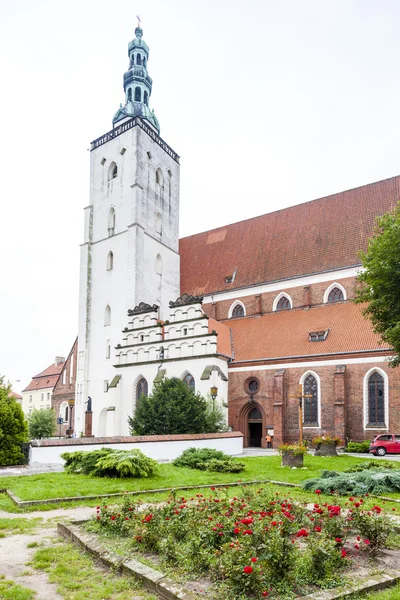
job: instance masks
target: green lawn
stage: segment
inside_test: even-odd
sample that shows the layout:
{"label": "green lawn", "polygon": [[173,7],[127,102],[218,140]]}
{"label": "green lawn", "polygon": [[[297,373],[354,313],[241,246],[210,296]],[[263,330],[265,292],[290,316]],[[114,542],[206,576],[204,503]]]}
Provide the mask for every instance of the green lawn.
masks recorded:
{"label": "green lawn", "polygon": [[0,574],[0,598],[4,600],[32,600],[36,595],[34,591],[14,583],[13,581],[5,579],[5,577]]}
{"label": "green lawn", "polygon": [[175,467],[171,464],[160,464],[158,474],[148,478],[134,479],[114,479],[98,478],[76,474],[54,473],[17,477],[0,478],[0,488],[8,488],[17,496],[23,500],[35,500],[71,497],[80,497],[139,490],[149,490],[168,487],[208,485],[219,483],[268,479],[296,483],[300,483],[306,479],[319,476],[323,469],[342,471],[356,464],[360,463],[363,459],[348,456],[330,457],[318,457],[307,455],[305,459],[306,469],[293,469],[280,467],[281,461],[280,456],[268,457],[249,457],[240,460],[247,466],[242,473],[236,474],[207,472]]}

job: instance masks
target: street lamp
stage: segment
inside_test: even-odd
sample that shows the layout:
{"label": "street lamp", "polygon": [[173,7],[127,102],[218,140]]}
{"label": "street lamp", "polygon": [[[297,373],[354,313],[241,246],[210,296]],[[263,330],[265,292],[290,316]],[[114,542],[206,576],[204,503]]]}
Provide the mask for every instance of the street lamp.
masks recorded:
{"label": "street lamp", "polygon": [[69,411],[69,428],[66,433],[67,433],[71,438],[73,433],[72,420],[72,414],[75,401],[74,399],[70,399],[69,401],[68,399]]}
{"label": "street lamp", "polygon": [[218,389],[216,386],[212,386],[210,389],[210,394],[213,401],[213,410],[215,407],[215,401],[217,397],[218,393]]}

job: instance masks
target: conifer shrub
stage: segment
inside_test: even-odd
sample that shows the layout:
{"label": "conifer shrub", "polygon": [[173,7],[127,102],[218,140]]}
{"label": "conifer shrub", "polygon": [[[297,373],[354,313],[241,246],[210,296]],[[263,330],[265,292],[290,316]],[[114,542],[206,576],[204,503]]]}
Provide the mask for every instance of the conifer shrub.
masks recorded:
{"label": "conifer shrub", "polygon": [[158,470],[158,463],[154,460],[146,456],[139,449],[125,450],[116,450],[108,448],[103,448],[89,452],[81,451],[63,453],[61,456],[65,461],[64,470],[69,473],[77,473],[100,477],[120,478],[137,477],[149,477]]}
{"label": "conifer shrub", "polygon": [[390,470],[386,471],[380,470],[368,469],[363,471],[354,473],[342,473],[336,476],[326,477],[322,477],[308,480],[303,483],[303,489],[311,491],[319,490],[323,493],[327,494],[334,492],[343,495],[348,494],[363,495],[367,493],[371,493],[379,495],[391,492],[400,492],[400,471]]}
{"label": "conifer shrub", "polygon": [[396,470],[400,469],[400,463],[392,461],[387,461],[369,460],[355,465],[350,468],[345,470],[346,473],[350,473],[359,472],[371,469],[380,470]]}
{"label": "conifer shrub", "polygon": [[182,452],[182,453],[178,458],[173,461],[173,464],[178,467],[185,467],[204,471],[219,472],[231,472],[236,473],[242,471],[245,467],[244,463],[235,460],[231,457],[223,452],[215,449],[205,448],[190,448]]}

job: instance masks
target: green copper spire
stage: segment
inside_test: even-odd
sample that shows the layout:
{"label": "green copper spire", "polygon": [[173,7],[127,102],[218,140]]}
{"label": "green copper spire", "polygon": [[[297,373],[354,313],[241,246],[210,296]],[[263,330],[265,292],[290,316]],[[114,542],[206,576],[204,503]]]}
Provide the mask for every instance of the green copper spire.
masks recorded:
{"label": "green copper spire", "polygon": [[113,124],[127,117],[134,117],[138,116],[148,121],[160,133],[160,128],[159,123],[153,111],[149,110],[149,100],[151,95],[152,85],[152,80],[147,71],[147,65],[149,53],[149,48],[142,38],[144,32],[138,24],[135,30],[135,38],[128,44],[129,70],[124,74],[123,83],[125,95],[125,106],[120,105],[119,109],[113,118]]}

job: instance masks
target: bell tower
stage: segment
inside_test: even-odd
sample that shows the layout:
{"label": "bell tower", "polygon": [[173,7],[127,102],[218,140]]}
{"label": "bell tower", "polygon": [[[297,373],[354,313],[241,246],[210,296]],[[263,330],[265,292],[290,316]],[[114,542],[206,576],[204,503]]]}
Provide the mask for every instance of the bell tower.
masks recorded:
{"label": "bell tower", "polygon": [[126,324],[127,311],[143,302],[158,306],[158,317],[162,319],[168,314],[168,302],[180,294],[178,245],[179,237],[179,156],[160,136],[159,122],[149,105],[153,82],[147,71],[149,48],[143,39],[143,30],[138,26],[135,30],[135,37],[128,45],[129,67],[123,78],[125,104],[120,106],[113,119],[113,128],[93,141],[90,148],[90,202],[85,208],[85,225],[80,264],[79,321],[79,336],[76,399],[76,432],[85,431],[85,401],[91,396],[93,415],[93,434],[97,436],[126,434],[129,400],[133,390],[126,389],[120,377],[116,383],[115,347]]}

